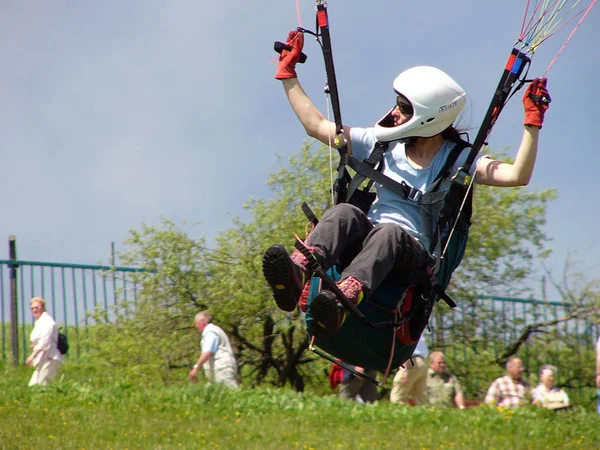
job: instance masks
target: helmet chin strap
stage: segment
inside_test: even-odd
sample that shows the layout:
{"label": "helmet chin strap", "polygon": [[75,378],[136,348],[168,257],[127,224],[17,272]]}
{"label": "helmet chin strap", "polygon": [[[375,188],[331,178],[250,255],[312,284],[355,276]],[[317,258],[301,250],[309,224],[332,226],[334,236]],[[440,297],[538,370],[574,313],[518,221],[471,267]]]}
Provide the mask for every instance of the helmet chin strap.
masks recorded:
{"label": "helmet chin strap", "polygon": [[418,137],[411,136],[409,137],[403,138],[399,141],[401,142],[407,147],[413,146],[418,138]]}

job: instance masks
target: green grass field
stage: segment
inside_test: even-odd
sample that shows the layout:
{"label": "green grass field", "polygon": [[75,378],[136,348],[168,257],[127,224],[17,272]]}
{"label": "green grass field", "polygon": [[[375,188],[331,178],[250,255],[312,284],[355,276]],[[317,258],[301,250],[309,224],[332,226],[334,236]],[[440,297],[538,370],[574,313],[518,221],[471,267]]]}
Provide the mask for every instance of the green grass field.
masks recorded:
{"label": "green grass field", "polygon": [[558,413],[530,407],[515,411],[481,407],[465,410],[399,407],[384,400],[370,406],[340,401],[333,395],[298,394],[287,390],[247,389],[232,391],[182,381],[167,386],[118,382],[111,377],[69,362],[63,369],[62,378],[49,387],[27,388],[32,369],[0,366],[0,449],[173,449],[178,448],[217,449],[486,449],[600,449],[600,419],[596,413],[580,408]]}

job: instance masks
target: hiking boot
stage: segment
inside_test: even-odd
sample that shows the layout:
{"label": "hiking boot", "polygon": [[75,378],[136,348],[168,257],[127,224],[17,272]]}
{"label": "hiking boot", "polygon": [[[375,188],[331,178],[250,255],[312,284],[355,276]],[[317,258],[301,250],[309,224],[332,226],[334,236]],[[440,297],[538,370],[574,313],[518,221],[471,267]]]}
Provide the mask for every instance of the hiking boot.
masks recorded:
{"label": "hiking boot", "polygon": [[294,311],[299,299],[306,281],[310,279],[310,275],[307,266],[308,261],[304,255],[295,249],[291,256],[283,246],[279,245],[273,245],[268,248],[263,257],[263,273],[266,280],[270,286],[273,292],[273,296],[278,307],[282,310],[288,312]]}
{"label": "hiking boot", "polygon": [[[320,292],[312,301],[310,307],[310,314],[314,320],[316,326],[311,327],[311,333],[317,335],[330,334],[338,330],[342,325],[346,316],[346,312],[342,304],[333,292],[326,290]],[[364,295],[362,284],[355,277],[347,277],[336,284],[342,292],[352,304],[357,305],[362,301]]]}

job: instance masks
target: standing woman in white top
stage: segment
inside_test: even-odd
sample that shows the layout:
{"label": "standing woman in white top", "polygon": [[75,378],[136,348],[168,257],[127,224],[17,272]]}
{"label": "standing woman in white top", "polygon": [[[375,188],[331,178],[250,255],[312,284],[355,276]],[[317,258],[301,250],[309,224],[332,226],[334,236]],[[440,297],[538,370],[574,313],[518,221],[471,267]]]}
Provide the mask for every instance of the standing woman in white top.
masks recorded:
{"label": "standing woman in white top", "polygon": [[32,354],[26,359],[26,364],[34,367],[35,370],[29,383],[29,386],[38,385],[47,385],[56,375],[64,360],[63,356],[59,351],[57,347],[58,341],[58,328],[55,321],[46,310],[46,303],[44,299],[40,297],[33,297],[30,302],[30,307],[36,321],[30,336],[30,347]]}

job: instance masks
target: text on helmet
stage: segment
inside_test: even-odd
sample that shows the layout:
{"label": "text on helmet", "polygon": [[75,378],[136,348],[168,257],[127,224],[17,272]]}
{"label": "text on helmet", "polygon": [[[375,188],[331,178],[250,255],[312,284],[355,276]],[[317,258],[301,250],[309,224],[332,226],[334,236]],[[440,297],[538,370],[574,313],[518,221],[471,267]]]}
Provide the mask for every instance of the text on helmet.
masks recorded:
{"label": "text on helmet", "polygon": [[458,105],[458,101],[456,100],[451,103],[446,105],[440,106],[439,111],[440,113],[451,109],[457,106]]}

